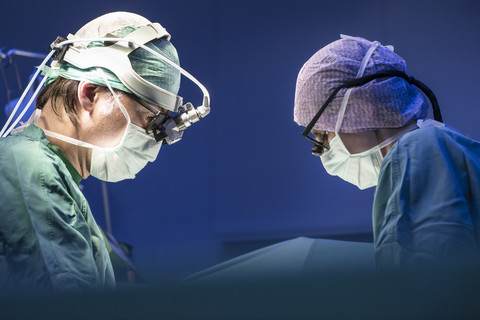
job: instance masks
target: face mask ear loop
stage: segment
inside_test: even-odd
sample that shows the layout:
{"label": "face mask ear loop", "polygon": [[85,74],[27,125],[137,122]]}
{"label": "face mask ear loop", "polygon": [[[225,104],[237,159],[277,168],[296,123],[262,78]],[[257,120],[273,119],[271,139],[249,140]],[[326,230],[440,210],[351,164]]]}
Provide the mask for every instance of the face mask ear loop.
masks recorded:
{"label": "face mask ear loop", "polygon": [[[352,90],[354,89],[352,88],[348,88],[343,98],[339,112],[335,128],[335,135],[338,135],[339,132],[341,127],[346,109],[347,104]],[[357,78],[362,77],[368,62],[370,58],[374,51],[380,44],[379,42],[375,41],[368,51],[363,59],[359,69],[355,78]],[[340,137],[339,138],[341,141]]]}
{"label": "face mask ear loop", "polygon": [[377,149],[382,149],[388,145],[396,141],[400,138],[405,134],[417,128],[419,128],[418,127],[417,123],[413,123],[402,130],[398,132],[393,135],[372,148],[356,154],[350,155],[355,157],[359,156],[363,156],[365,154]]}
{"label": "face mask ear loop", "polygon": [[131,123],[130,117],[124,106],[120,100],[117,95],[112,88],[104,72],[101,68],[97,68],[98,73],[99,72],[114,98],[117,104],[121,110],[128,123]]}
{"label": "face mask ear loop", "polygon": [[118,106],[121,110],[123,114],[127,121],[127,125],[124,132],[122,139],[119,145],[122,145],[127,135],[128,128],[131,123],[131,120],[129,115],[126,109],[112,88],[104,72],[101,68],[97,68],[97,70],[101,75],[104,81],[109,89],[115,100]]}
{"label": "face mask ear loop", "polygon": [[338,135],[339,132],[341,127],[346,109],[347,104],[349,99],[349,97],[353,88],[348,88],[343,98],[339,112],[335,128],[335,135]]}
{"label": "face mask ear loop", "polygon": [[81,147],[95,149],[93,148],[101,149],[103,148],[99,147],[93,145],[86,142],[80,141],[70,137],[50,131],[46,129],[42,128],[46,135],[60,140],[64,141],[73,145],[76,145]]}
{"label": "face mask ear loop", "polygon": [[[13,125],[11,125],[7,133],[6,130],[14,117],[17,111],[34,82],[45,65],[53,55],[57,51],[52,50],[43,61],[35,73],[30,82],[24,91],[17,103],[15,107],[12,111],[7,121],[4,126],[0,132],[0,137],[6,137],[17,123],[21,120],[21,116],[17,118]],[[31,100],[37,95],[39,90],[38,87],[36,92],[33,96]],[[29,103],[25,108],[27,110],[31,103]],[[27,111],[25,109],[22,115]]]}
{"label": "face mask ear loop", "polygon": [[356,78],[362,77],[369,60],[371,57],[373,53],[380,44],[379,42],[375,41],[374,41],[372,45],[367,52],[362,62],[358,72],[357,73]]}
{"label": "face mask ear loop", "polygon": [[389,138],[380,143],[378,146],[381,149],[390,144],[393,142],[397,141],[400,137],[409,132],[413,130],[418,128],[418,126],[416,122],[414,123],[413,123],[402,130],[396,133]]}

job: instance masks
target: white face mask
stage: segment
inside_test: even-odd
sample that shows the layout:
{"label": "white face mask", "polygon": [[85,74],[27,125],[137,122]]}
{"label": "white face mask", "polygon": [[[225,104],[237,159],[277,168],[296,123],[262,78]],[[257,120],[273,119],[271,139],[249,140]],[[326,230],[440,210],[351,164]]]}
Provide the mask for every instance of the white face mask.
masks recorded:
{"label": "white face mask", "polygon": [[361,190],[372,187],[377,185],[378,177],[383,159],[383,155],[381,149],[396,140],[408,130],[413,129],[409,127],[405,129],[374,147],[358,154],[350,154],[338,134],[330,141],[330,148],[324,152],[321,158],[322,163],[326,170],[330,175],[337,176],[346,181],[357,186]]}
{"label": "white face mask", "polygon": [[135,178],[135,175],[145,167],[148,162],[153,162],[157,157],[161,147],[162,143],[157,141],[151,136],[145,133],[145,130],[129,122],[125,132],[123,141],[117,146],[113,148],[93,148],[92,153],[91,166],[90,171],[91,175],[101,180],[112,182]]}
{"label": "white face mask", "polygon": [[133,179],[137,173],[145,167],[148,162],[153,162],[157,157],[161,147],[162,143],[155,140],[153,136],[145,133],[145,130],[131,123],[128,113],[118,97],[110,86],[108,80],[105,81],[114,97],[117,104],[127,120],[127,126],[120,144],[112,148],[105,148],[96,146],[53,132],[44,129],[45,134],[66,142],[83,147],[92,148],[92,155],[90,171],[91,175],[101,180],[111,182],[116,182],[127,179]]}

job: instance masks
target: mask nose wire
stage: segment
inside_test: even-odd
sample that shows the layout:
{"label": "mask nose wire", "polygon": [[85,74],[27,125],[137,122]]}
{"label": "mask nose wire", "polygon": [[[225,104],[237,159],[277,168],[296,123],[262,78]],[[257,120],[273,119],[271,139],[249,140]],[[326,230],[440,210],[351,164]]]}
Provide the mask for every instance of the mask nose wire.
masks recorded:
{"label": "mask nose wire", "polygon": [[[342,124],[347,105],[351,92],[354,88],[348,88],[343,98],[337,119],[336,125],[335,128],[335,135],[338,135],[339,132]],[[355,78],[358,78],[363,76],[365,70],[368,63],[368,61],[371,57],[373,53],[380,44],[379,42],[375,41],[374,41],[371,47],[370,47],[362,61],[362,62]],[[339,138],[341,141],[340,137]]]}

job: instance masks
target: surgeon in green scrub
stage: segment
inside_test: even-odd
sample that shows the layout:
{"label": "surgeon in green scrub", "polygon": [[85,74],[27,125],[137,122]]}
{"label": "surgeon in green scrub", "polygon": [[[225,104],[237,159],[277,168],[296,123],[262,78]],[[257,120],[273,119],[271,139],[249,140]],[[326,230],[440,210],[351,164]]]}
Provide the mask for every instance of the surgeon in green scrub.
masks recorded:
{"label": "surgeon in green scrub", "polygon": [[[178,93],[181,73],[176,50],[170,42],[170,36],[162,26],[133,13],[115,12],[100,17],[88,23],[68,39],[74,41],[64,50],[58,50],[51,67],[40,66],[47,82],[37,98],[37,108],[30,120],[0,140],[0,291],[5,292],[4,288],[20,290],[67,290],[106,289],[115,287],[114,274],[103,236],[79,187],[79,182],[91,175],[105,181],[114,182],[133,178],[147,163],[155,160],[162,144],[178,137],[170,137],[163,126],[169,118],[167,112],[178,110]],[[141,46],[135,48],[126,41],[116,44],[100,41],[81,41],[101,37],[117,38],[130,37],[158,54],[152,53]],[[159,55],[167,58],[170,62],[160,59]]]}

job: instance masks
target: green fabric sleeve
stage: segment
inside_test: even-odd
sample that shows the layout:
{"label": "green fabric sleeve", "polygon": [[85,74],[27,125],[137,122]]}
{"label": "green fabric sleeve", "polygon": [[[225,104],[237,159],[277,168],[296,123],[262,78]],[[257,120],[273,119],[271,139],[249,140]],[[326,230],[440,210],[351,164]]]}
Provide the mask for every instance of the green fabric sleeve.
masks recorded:
{"label": "green fabric sleeve", "polygon": [[[0,178],[0,201],[3,205],[0,217],[0,232],[4,247],[4,255],[0,259],[8,270],[4,280],[5,284],[36,287],[51,287],[62,290],[92,289],[114,286],[113,272],[103,240],[86,201],[62,160],[47,147],[48,140],[43,137],[36,141],[19,134],[0,141]],[[40,128],[31,126],[24,130],[29,134]]]}

